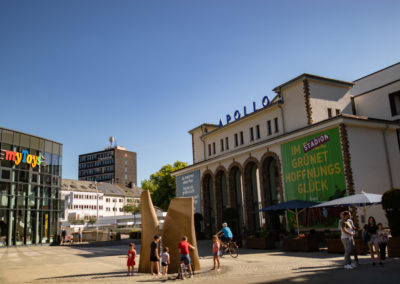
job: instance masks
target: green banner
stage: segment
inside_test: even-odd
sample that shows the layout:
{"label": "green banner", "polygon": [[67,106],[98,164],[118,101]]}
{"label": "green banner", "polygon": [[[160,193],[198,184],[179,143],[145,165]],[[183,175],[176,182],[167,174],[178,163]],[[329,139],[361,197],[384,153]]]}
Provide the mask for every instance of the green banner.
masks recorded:
{"label": "green banner", "polygon": [[344,173],[339,131],[337,127],[287,143],[281,145],[283,171],[286,196],[287,201],[295,199],[314,201],[324,201],[334,199],[345,195],[346,185]]}

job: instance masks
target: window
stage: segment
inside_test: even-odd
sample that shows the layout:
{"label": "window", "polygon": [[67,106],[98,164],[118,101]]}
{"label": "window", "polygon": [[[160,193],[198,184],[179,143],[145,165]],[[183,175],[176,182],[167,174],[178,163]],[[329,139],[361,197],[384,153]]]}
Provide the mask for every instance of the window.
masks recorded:
{"label": "window", "polygon": [[400,91],[397,91],[397,92],[389,94],[389,99],[392,116],[399,115],[400,115]]}
{"label": "window", "polygon": [[208,144],[208,154],[210,157],[211,153],[211,144]]}
{"label": "window", "polygon": [[397,134],[397,137],[399,149],[400,151],[400,129],[398,129],[396,130]]}
{"label": "window", "polygon": [[258,140],[260,137],[260,129],[259,125],[256,125],[256,136]]}
{"label": "window", "polygon": [[224,150],[224,143],[223,139],[220,139],[220,142],[221,152],[225,151]]}
{"label": "window", "polygon": [[272,133],[272,131],[271,120],[268,120],[267,123],[268,135],[271,135]]}
{"label": "window", "polygon": [[213,144],[213,154],[216,154],[216,145],[214,141]]}
{"label": "window", "polygon": [[336,109],[336,115],[340,115],[340,109]]}
{"label": "window", "polygon": [[244,140],[243,131],[241,131],[240,134],[240,144],[243,145],[244,144]]}
{"label": "window", "polygon": [[254,130],[252,126],[250,129],[250,141],[253,141],[254,139]]}
{"label": "window", "polygon": [[106,198],[106,202],[110,202],[110,198]]}
{"label": "window", "polygon": [[238,135],[236,132],[234,135],[235,145],[236,148],[238,145]]}
{"label": "window", "polygon": [[275,118],[274,119],[275,133],[279,132],[279,128],[278,119],[277,117]]}
{"label": "window", "polygon": [[229,150],[229,137],[227,137],[225,138],[226,146],[226,150]]}
{"label": "window", "polygon": [[330,108],[327,109],[328,113],[328,118],[331,118],[332,116],[332,109]]}
{"label": "window", "polygon": [[119,202],[122,203],[123,201],[123,199],[119,199]]}
{"label": "window", "polygon": [[[2,170],[2,174],[1,178],[4,179],[10,179],[11,175],[11,171],[7,170]],[[37,177],[37,175],[32,175],[32,177],[35,176]]]}

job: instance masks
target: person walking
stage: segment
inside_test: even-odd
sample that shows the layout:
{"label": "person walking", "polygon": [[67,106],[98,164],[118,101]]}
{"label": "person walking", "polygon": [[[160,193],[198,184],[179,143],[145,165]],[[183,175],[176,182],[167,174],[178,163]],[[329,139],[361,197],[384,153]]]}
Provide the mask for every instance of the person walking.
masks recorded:
{"label": "person walking", "polygon": [[376,224],[375,218],[371,215],[368,219],[368,223],[364,226],[364,232],[366,232],[365,236],[366,236],[368,243],[368,245],[370,252],[372,263],[373,266],[377,265],[376,264],[374,256],[374,249],[375,249],[379,262],[380,265],[383,265],[381,258],[380,252],[379,250],[378,237],[377,235],[378,227]]}
{"label": "person walking", "polygon": [[136,252],[134,243],[130,243],[129,248],[127,255],[128,258],[127,263],[127,267],[128,271],[127,275],[134,275],[134,270],[135,262]]}
{"label": "person walking", "polygon": [[213,241],[213,246],[212,250],[213,256],[213,268],[210,270],[215,270],[216,268],[216,264],[218,264],[217,269],[218,273],[220,270],[220,262],[219,258],[220,252],[220,243],[217,235],[214,235],[212,239]]}
{"label": "person walking", "polygon": [[[352,239],[353,251],[354,258],[355,264],[353,265],[359,265],[359,263],[357,251],[356,249],[354,235]],[[354,234],[355,236],[357,232],[357,228],[355,227],[353,222],[351,218],[352,218],[350,211],[349,213],[349,217],[348,221],[350,224],[352,228]]]}
{"label": "person walking", "polygon": [[382,263],[383,265],[383,262],[386,258],[386,248],[388,240],[388,234],[386,230],[383,227],[382,223],[378,223],[378,228],[377,233],[378,237],[378,241],[380,253]]}
{"label": "person walking", "polygon": [[61,245],[64,244],[65,244],[66,240],[67,231],[66,230],[63,226],[61,229],[62,229],[61,232]]}
{"label": "person walking", "polygon": [[341,233],[341,240],[345,249],[344,258],[345,261],[344,266],[345,269],[353,269],[356,265],[352,265],[350,256],[354,248],[353,245],[353,237],[354,233],[351,225],[348,221],[349,217],[350,216],[348,211],[344,211],[343,214],[343,218],[341,222],[340,221]]}
{"label": "person walking", "polygon": [[[159,261],[160,259],[159,254],[159,250],[158,246],[160,239],[160,238],[157,234],[156,236],[155,234],[154,239],[150,246],[150,271],[152,275],[161,275],[159,272]],[[154,272],[155,270],[155,274]]]}
{"label": "person walking", "polygon": [[79,228],[78,233],[78,242],[81,243],[82,241],[82,232],[81,228]]}

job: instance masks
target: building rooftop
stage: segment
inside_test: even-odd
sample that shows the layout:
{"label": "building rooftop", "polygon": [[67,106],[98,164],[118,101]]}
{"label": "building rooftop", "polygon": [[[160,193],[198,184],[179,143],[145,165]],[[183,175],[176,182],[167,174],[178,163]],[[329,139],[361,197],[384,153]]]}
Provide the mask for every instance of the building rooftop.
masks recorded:
{"label": "building rooftop", "polygon": [[[119,184],[113,184],[101,182],[97,182],[97,190],[100,192],[110,196],[127,196],[135,198],[140,198],[140,195],[143,190],[133,184],[132,188]],[[87,181],[68,179],[63,179],[62,182],[61,190],[67,191],[84,192],[96,192],[96,183],[91,181]]]}

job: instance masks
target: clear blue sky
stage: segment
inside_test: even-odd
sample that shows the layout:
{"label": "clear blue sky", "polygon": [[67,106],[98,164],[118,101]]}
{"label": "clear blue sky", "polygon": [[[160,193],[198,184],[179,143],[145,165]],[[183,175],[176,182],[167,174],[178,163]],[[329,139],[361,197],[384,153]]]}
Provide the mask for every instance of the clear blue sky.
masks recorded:
{"label": "clear blue sky", "polygon": [[191,138],[187,131],[205,122],[217,124],[220,118],[247,104],[249,109],[253,100],[260,102],[264,95],[273,96],[272,88],[304,72],[350,81],[400,61],[400,1],[233,1],[164,1],[126,1],[96,0],[21,1],[1,0],[0,8],[0,125],[6,127],[48,138],[63,143],[63,177],[77,179],[78,154],[101,150],[108,145],[108,137],[114,135],[118,144],[138,153],[138,183],[165,164],[180,160],[192,163]]}

